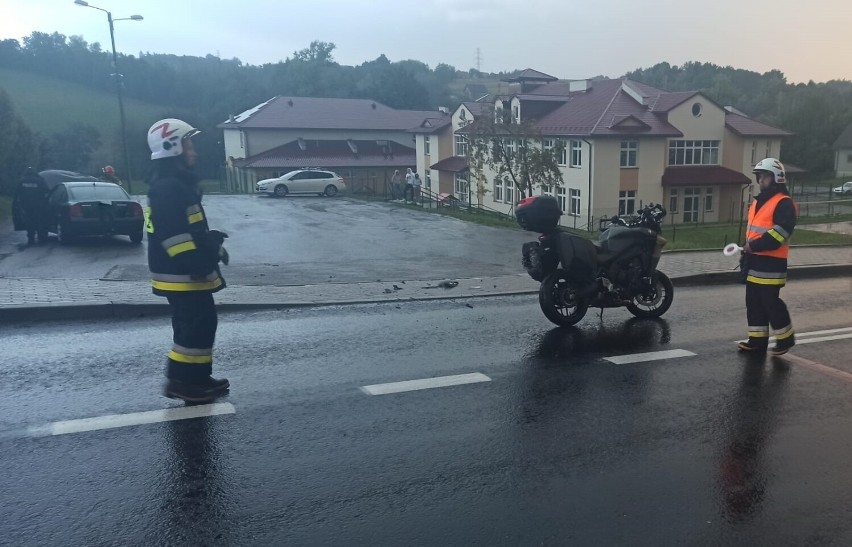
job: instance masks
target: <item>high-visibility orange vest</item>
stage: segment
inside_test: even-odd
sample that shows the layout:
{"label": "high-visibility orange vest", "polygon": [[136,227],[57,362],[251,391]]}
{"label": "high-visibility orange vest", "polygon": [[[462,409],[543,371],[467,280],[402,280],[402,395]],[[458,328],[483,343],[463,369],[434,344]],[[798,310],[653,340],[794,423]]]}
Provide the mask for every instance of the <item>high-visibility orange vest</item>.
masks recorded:
{"label": "high-visibility orange vest", "polygon": [[772,237],[782,244],[777,249],[757,252],[753,252],[753,254],[773,257],[787,259],[789,252],[789,234],[783,234],[774,229],[775,225],[774,220],[774,213],[777,206],[783,199],[792,199],[784,193],[777,193],[768,199],[760,209],[756,210],[757,201],[753,201],[750,205],[748,219],[748,226],[746,232],[746,239],[749,240],[760,238],[763,234],[769,232]]}

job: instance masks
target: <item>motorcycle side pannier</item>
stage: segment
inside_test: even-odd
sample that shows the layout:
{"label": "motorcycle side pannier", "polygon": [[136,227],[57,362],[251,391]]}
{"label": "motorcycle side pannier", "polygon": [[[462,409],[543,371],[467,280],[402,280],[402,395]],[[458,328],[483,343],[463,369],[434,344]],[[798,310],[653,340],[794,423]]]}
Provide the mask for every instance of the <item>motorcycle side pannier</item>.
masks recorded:
{"label": "motorcycle side pannier", "polygon": [[524,230],[542,233],[548,230],[554,229],[558,224],[562,211],[556,198],[551,196],[533,196],[524,199],[519,202],[516,207],[516,219],[518,223]]}

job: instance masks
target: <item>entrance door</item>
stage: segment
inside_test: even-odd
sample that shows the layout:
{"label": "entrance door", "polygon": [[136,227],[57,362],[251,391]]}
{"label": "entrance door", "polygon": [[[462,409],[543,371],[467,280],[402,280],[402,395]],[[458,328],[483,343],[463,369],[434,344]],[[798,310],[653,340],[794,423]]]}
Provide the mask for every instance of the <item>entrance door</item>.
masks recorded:
{"label": "entrance door", "polygon": [[691,222],[699,222],[700,195],[700,188],[684,188],[684,195],[683,218],[684,223]]}

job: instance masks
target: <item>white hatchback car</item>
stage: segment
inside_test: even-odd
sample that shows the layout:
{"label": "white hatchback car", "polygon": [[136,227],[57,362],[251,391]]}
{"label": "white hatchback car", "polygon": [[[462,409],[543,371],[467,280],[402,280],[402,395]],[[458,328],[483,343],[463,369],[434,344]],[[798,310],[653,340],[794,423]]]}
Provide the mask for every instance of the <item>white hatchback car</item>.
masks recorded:
{"label": "white hatchback car", "polygon": [[262,180],[256,183],[256,192],[270,194],[280,197],[290,194],[305,193],[329,196],[330,197],[346,190],[346,186],[342,177],[331,171],[315,169],[303,169],[292,171],[276,178]]}
{"label": "white hatchback car", "polygon": [[847,195],[852,194],[852,181],[844,183],[840,186],[833,188],[832,193],[842,195]]}

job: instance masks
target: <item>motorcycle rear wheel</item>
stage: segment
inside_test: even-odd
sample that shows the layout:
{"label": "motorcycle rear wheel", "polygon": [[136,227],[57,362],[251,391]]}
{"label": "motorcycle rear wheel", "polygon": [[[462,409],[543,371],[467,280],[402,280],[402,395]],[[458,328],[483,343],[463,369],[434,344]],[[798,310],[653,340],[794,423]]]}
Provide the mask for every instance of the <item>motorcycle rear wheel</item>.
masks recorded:
{"label": "motorcycle rear wheel", "polygon": [[588,307],[587,303],[577,298],[577,288],[568,279],[566,270],[558,269],[545,277],[541,284],[539,294],[539,304],[546,318],[558,326],[571,326],[580,321],[586,314]]}
{"label": "motorcycle rear wheel", "polygon": [[642,294],[637,295],[630,304],[625,306],[634,316],[642,318],[657,318],[662,316],[670,307],[673,301],[673,284],[665,273],[658,271],[654,273],[654,285],[649,290]]}

